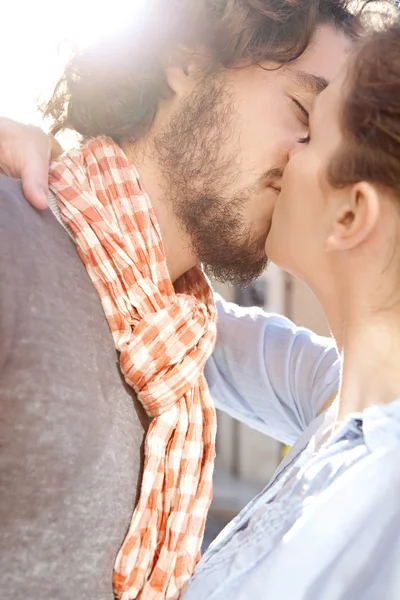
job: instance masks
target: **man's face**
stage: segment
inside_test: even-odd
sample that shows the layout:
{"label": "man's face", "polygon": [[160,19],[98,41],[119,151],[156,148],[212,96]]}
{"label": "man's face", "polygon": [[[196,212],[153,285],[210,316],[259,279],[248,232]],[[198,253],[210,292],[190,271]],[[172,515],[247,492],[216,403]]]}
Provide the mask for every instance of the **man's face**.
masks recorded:
{"label": "man's face", "polygon": [[159,164],[167,184],[167,193],[175,213],[191,238],[193,249],[199,261],[205,264],[216,277],[230,282],[245,283],[258,276],[266,266],[265,243],[270,227],[272,214],[280,186],[280,180],[291,153],[308,134],[308,114],[316,96],[343,68],[351,43],[342,33],[326,26],[321,26],[310,46],[300,58],[281,69],[272,63],[227,70],[201,82],[192,95],[184,100],[171,120],[154,141],[159,157]]}

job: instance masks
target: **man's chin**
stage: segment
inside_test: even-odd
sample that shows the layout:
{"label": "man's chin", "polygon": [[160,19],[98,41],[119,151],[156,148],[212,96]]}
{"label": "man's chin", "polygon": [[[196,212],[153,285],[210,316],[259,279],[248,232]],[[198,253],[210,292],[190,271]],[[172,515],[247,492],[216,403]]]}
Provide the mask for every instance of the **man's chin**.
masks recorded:
{"label": "man's chin", "polygon": [[262,261],[260,260],[249,265],[240,265],[239,267],[236,265],[204,265],[205,270],[208,275],[214,279],[222,283],[243,287],[249,285],[259,277],[265,270],[268,266],[268,258],[264,256]]}

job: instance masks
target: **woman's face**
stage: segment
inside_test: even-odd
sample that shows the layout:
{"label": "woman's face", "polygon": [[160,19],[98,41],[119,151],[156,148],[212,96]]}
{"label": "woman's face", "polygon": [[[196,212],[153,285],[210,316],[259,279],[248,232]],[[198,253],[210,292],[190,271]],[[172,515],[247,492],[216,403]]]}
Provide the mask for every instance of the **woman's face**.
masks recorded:
{"label": "woman's face", "polygon": [[344,77],[342,76],[324,90],[316,101],[310,117],[310,141],[291,156],[282,180],[282,190],[277,200],[272,220],[271,228],[266,244],[266,251],[271,260],[284,269],[300,277],[316,291],[320,288],[324,289],[326,282],[328,255],[324,248],[329,233],[335,206],[335,196],[339,192],[329,186],[326,180],[326,170],[331,158],[341,142],[342,137],[339,126],[339,109]]}

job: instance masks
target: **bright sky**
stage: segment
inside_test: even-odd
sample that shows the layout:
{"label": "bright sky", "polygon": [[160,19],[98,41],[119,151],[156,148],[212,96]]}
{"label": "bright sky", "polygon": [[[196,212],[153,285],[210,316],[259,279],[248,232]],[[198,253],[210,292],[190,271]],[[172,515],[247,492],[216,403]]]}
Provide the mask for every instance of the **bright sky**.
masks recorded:
{"label": "bright sky", "polygon": [[138,20],[147,0],[5,0],[0,10],[1,23],[0,36],[0,115],[7,116],[24,121],[41,123],[36,111],[37,99],[42,95],[47,96],[60,70],[62,63],[62,51],[59,44],[67,39],[76,39],[83,44],[89,44],[103,33],[117,30],[133,13]]}

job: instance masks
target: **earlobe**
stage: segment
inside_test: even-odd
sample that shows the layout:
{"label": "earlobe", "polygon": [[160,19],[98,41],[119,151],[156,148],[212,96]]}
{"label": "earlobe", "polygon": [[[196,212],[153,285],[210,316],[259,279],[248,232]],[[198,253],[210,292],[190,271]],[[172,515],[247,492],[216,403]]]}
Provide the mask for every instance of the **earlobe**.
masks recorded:
{"label": "earlobe", "polygon": [[175,65],[173,66],[167,66],[165,70],[167,83],[169,88],[173,94],[177,96],[181,96],[185,94],[187,87],[188,82],[188,78],[187,67]]}
{"label": "earlobe", "polygon": [[354,248],[362,243],[370,236],[378,222],[380,211],[380,204],[378,191],[374,185],[368,182],[359,182],[340,192],[339,205],[336,209],[332,222],[331,232],[326,242],[326,251],[348,250]]}
{"label": "earlobe", "polygon": [[178,48],[174,53],[169,56],[165,69],[166,78],[168,86],[173,94],[177,96],[184,96],[191,92],[194,87],[199,66],[200,55],[194,52],[184,48]]}

